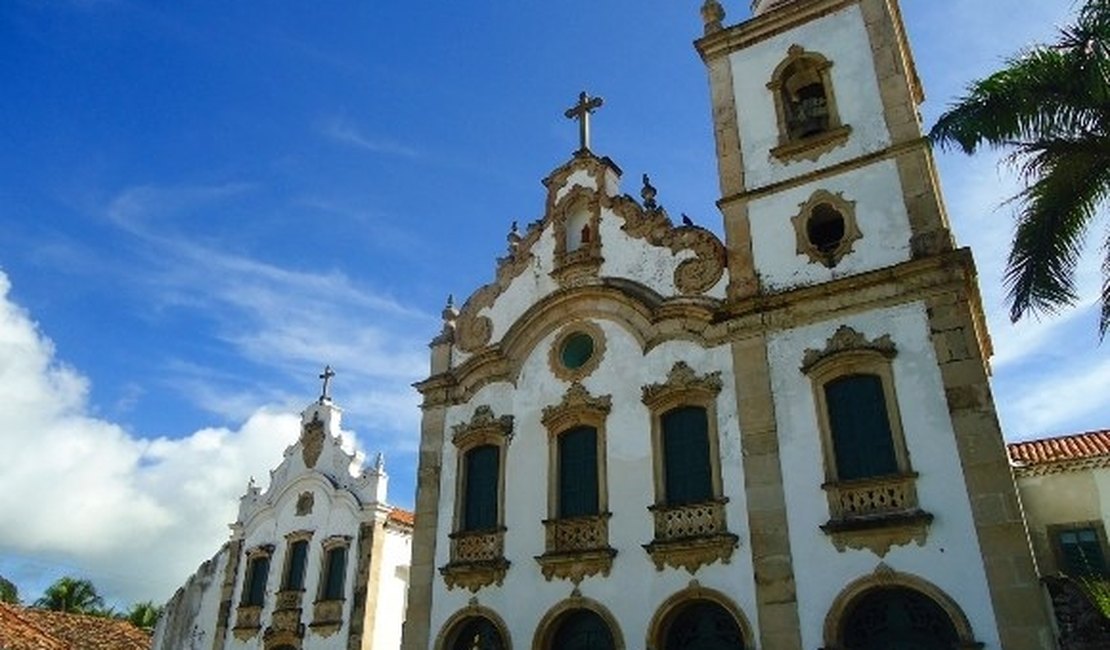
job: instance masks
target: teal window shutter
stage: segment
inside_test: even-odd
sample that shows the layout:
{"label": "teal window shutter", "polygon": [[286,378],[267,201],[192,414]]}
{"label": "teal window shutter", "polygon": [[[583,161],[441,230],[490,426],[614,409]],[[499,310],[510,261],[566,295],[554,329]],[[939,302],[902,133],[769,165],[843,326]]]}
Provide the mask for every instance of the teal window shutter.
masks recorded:
{"label": "teal window shutter", "polygon": [[706,409],[687,405],[667,412],[662,417],[662,427],[664,466],[664,479],[667,505],[679,505],[709,501],[713,498],[713,492],[708,434],[708,421]]}
{"label": "teal window shutter", "polygon": [[1058,538],[1063,562],[1061,569],[1064,574],[1070,576],[1097,576],[1106,574],[1106,565],[1098,535],[1094,528],[1084,528],[1059,532]]}
{"label": "teal window shutter", "polygon": [[825,391],[829,422],[835,456],[838,479],[842,481],[889,475],[899,473],[881,380],[876,374],[857,374],[838,378],[825,385]]}
{"label": "teal window shutter", "polygon": [[289,550],[290,556],[287,565],[287,571],[284,582],[284,589],[294,591],[302,590],[304,583],[304,575],[307,557],[308,546],[308,542],[304,540],[298,540],[292,544]]}
{"label": "teal window shutter", "polygon": [[346,564],[347,547],[341,546],[330,549],[327,554],[325,581],[323,600],[338,600],[343,599]]}
{"label": "teal window shutter", "polygon": [[465,458],[465,493],[463,530],[470,531],[491,530],[497,527],[498,517],[499,448],[492,445],[483,445],[468,451]]}
{"label": "teal window shutter", "polygon": [[268,556],[255,557],[250,563],[243,605],[250,606],[261,606],[264,600],[270,560]]}
{"label": "teal window shutter", "polygon": [[563,518],[598,514],[598,476],[597,431],[592,427],[579,427],[561,434],[558,439],[559,487],[559,517]]}

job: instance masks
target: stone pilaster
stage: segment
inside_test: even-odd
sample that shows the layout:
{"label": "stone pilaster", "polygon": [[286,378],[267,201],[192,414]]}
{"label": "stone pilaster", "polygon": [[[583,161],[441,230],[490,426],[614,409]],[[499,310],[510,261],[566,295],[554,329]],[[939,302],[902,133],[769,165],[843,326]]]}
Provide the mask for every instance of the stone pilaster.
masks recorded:
{"label": "stone pilaster", "polygon": [[732,351],[741,434],[741,441],[755,586],[760,647],[778,650],[801,650],[800,623],[789,536],[775,413],[765,335],[756,335],[733,342]]}

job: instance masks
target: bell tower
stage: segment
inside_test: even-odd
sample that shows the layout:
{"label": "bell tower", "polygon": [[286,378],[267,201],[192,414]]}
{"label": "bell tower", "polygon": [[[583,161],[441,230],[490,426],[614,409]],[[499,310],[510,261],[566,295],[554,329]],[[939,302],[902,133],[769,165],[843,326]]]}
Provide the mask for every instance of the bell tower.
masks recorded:
{"label": "bell tower", "polygon": [[[939,188],[931,147],[923,135],[919,106],[924,98],[897,0],[752,0],[750,19],[729,26],[719,0],[705,0],[701,8],[705,35],[694,43],[708,70],[729,278],[724,311],[734,319],[734,359],[760,648],[866,647],[865,608],[899,598],[945,614],[948,642],[1010,648],[1052,648],[1052,636],[989,386],[990,345],[970,251],[955,246]],[[875,427],[855,418],[868,408],[873,410]],[[804,467],[822,466],[823,479],[805,475]],[[947,569],[926,558],[944,552]]]}

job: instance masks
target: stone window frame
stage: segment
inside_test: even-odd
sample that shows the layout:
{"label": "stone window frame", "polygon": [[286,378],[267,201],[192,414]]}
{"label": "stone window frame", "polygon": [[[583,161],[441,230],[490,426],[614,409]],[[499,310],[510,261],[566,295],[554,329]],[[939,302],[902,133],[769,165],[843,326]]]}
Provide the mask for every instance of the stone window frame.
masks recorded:
{"label": "stone window frame", "polygon": [[[579,381],[593,373],[599,366],[606,352],[606,337],[601,327],[592,321],[582,320],[564,326],[553,342],[549,350],[548,361],[551,372],[558,378],[571,383]],[[565,366],[562,361],[562,348],[567,341],[576,334],[584,334],[592,338],[594,350],[590,359],[580,367],[572,369]]]}
{"label": "stone window frame", "polygon": [[600,617],[609,629],[613,638],[613,650],[625,650],[625,641],[617,618],[603,605],[599,602],[582,596],[580,592],[576,586],[570,597],[557,603],[546,612],[537,625],[533,635],[532,650],[552,650],[554,636],[564,618],[580,610],[588,610]]}
{"label": "stone window frame", "polygon": [[1104,577],[1110,574],[1110,545],[1107,538],[1105,523],[1101,520],[1090,520],[1086,521],[1079,521],[1060,524],[1051,524],[1046,526],[1046,532],[1057,574],[1063,574],[1066,562],[1059,536],[1061,533],[1093,529],[1103,555],[1103,569],[1101,575]]}
{"label": "stone window frame", "polygon": [[[508,448],[513,436],[514,417],[510,415],[497,416],[489,405],[481,405],[476,408],[470,420],[454,426],[452,440],[456,450],[455,492],[452,531],[449,536],[451,549],[449,563],[439,569],[450,591],[457,586],[466,588],[475,593],[483,587],[502,583],[511,563],[504,557],[506,464]],[[492,445],[498,449],[497,523],[493,531],[463,531],[466,487],[466,456],[469,451],[485,445]],[[477,557],[469,557],[467,549],[478,548],[486,549]]]}
{"label": "stone window frame", "polygon": [[[769,152],[777,159],[783,162],[794,162],[802,160],[816,161],[820,156],[845,143],[852,130],[850,126],[842,123],[838,108],[835,91],[830,72],[833,62],[820,53],[807,51],[797,43],[788,48],[787,55],[776,67],[767,86],[773,98],[779,133],[779,144]],[[783,99],[783,87],[786,80],[785,75],[795,64],[809,61],[818,75],[825,91],[829,120],[828,128],[820,133],[800,138],[791,136],[787,123],[787,111]]]}
{"label": "stone window frame", "polygon": [[[818,189],[807,200],[799,205],[799,211],[790,218],[796,237],[796,254],[808,256],[810,263],[820,264],[828,268],[833,268],[846,256],[852,252],[856,241],[863,237],[856,217],[855,202],[845,199],[842,192],[833,193],[823,189]],[[828,252],[821,251],[809,238],[808,225],[817,207],[823,205],[828,205],[842,217],[844,226],[844,234],[836,247]]]}
{"label": "stone window frame", "polygon": [[705,601],[715,603],[731,614],[740,630],[745,648],[757,648],[757,643],[751,624],[740,607],[725,593],[703,586],[696,580],[691,580],[686,588],[673,594],[656,609],[648,626],[648,647],[663,648],[671,625],[686,606]]}
{"label": "stone window frame", "polygon": [[[598,574],[608,576],[617,551],[609,545],[609,507],[608,498],[606,421],[611,410],[612,395],[594,396],[581,384],[576,382],[570,386],[559,404],[546,406],[542,412],[541,421],[547,431],[548,445],[548,487],[547,518],[542,521],[545,528],[545,553],[535,557],[546,580],[550,581],[555,578],[568,579],[577,585],[586,577]],[[592,427],[595,431],[598,495],[597,514],[578,517],[560,518],[559,489],[559,439],[561,435],[580,427]],[[592,543],[578,543],[583,539],[591,539]]]}
{"label": "stone window frame", "polygon": [[[719,561],[728,563],[739,541],[739,537],[728,530],[725,506],[729,502],[723,491],[720,456],[720,436],[718,428],[716,403],[723,386],[720,370],[700,376],[684,361],[677,361],[669,371],[665,382],[641,387],[642,401],[650,412],[653,479],[655,494],[654,504],[648,507],[655,521],[655,539],[644,547],[660,572],[667,565],[694,573],[703,566]],[[666,492],[662,417],[673,409],[688,406],[703,408],[706,412],[712,497],[708,502],[687,504],[676,506],[668,504]],[[694,536],[674,537],[665,533],[669,521],[688,510],[692,515],[712,520],[707,533]]]}
{"label": "stone window frame", "polygon": [[894,587],[913,590],[932,600],[948,617],[954,628],[959,639],[957,648],[969,650],[982,648],[983,644],[975,640],[973,631],[967,615],[954,599],[941,588],[919,576],[894,570],[883,562],[879,562],[874,571],[848,584],[835,598],[826,615],[823,626],[824,648],[835,650],[842,648],[841,641],[842,626],[857,600],[873,589]]}
{"label": "stone window frame", "polygon": [[[602,245],[600,227],[601,223],[602,201],[600,192],[581,186],[576,186],[560,199],[553,211],[554,263],[550,275],[563,287],[571,286],[585,278],[596,277],[604,260],[602,256]],[[571,217],[581,211],[585,212],[591,235],[590,240],[572,251],[567,251],[567,225]]]}
{"label": "stone window frame", "polygon": [[241,641],[249,640],[261,630],[261,614],[265,604],[266,587],[263,590],[262,603],[248,603],[247,599],[250,591],[250,580],[253,574],[255,563],[264,559],[268,562],[266,586],[268,586],[272,572],[272,563],[275,547],[271,544],[261,544],[244,552],[245,559],[241,582],[242,586],[236,613],[236,622],[232,632],[235,638]]}
{"label": "stone window frame", "polygon": [[495,611],[479,604],[476,600],[472,600],[467,606],[457,611],[443,623],[433,643],[433,650],[451,650],[454,645],[455,637],[462,626],[472,619],[479,618],[487,619],[497,629],[503,643],[503,650],[512,650],[512,640],[509,628],[502,617]]}
{"label": "stone window frame", "polygon": [[[843,324],[827,341],[823,350],[807,349],[800,371],[810,379],[823,458],[825,482],[821,485],[828,498],[830,520],[820,527],[831,539],[838,550],[867,548],[883,558],[893,545],[903,545],[913,541],[924,544],[933,516],[919,508],[916,487],[917,473],[913,470],[905,440],[892,363],[898,351],[888,334],[872,340],[850,327]],[[836,452],[830,422],[825,388],[830,382],[851,375],[871,375],[880,379],[897,470],[895,474],[842,481],[838,475]]]}
{"label": "stone window frame", "polygon": [[[308,627],[319,636],[327,637],[340,630],[343,624],[343,613],[349,581],[347,574],[351,566],[351,552],[352,537],[348,535],[332,535],[320,541],[321,561],[316,598],[313,604],[313,618]],[[346,556],[344,561],[342,597],[335,599],[325,599],[329,569],[329,559],[332,552],[339,549],[346,549]]]}
{"label": "stone window frame", "polygon": [[[286,541],[283,557],[283,563],[279,593],[292,592],[304,593],[311,556],[311,541],[315,532],[311,530],[297,530],[288,533],[284,536]],[[305,542],[305,560],[301,580],[301,589],[289,589],[293,545],[297,542]]]}

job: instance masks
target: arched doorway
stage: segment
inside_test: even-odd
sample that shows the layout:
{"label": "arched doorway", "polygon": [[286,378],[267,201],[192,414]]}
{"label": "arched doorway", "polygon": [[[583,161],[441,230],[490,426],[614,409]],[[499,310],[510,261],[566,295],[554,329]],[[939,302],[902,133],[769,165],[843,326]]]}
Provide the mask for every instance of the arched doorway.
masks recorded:
{"label": "arched doorway", "polygon": [[961,639],[953,622],[944,609],[937,602],[917,590],[900,586],[889,586],[870,589],[860,595],[849,604],[840,627],[841,646],[847,650],[948,650],[959,646]]}
{"label": "arched doorway", "polygon": [[479,616],[463,619],[457,626],[457,631],[453,633],[448,646],[451,650],[505,650],[505,643],[497,626],[487,618]]}
{"label": "arched doorway", "polygon": [[596,613],[587,609],[579,609],[568,612],[558,621],[551,639],[549,650],[616,650],[613,635],[607,623]]}
{"label": "arched doorway", "polygon": [[675,613],[664,631],[663,650],[741,650],[745,648],[743,633],[733,615],[718,603],[707,600],[695,600],[681,606]]}

